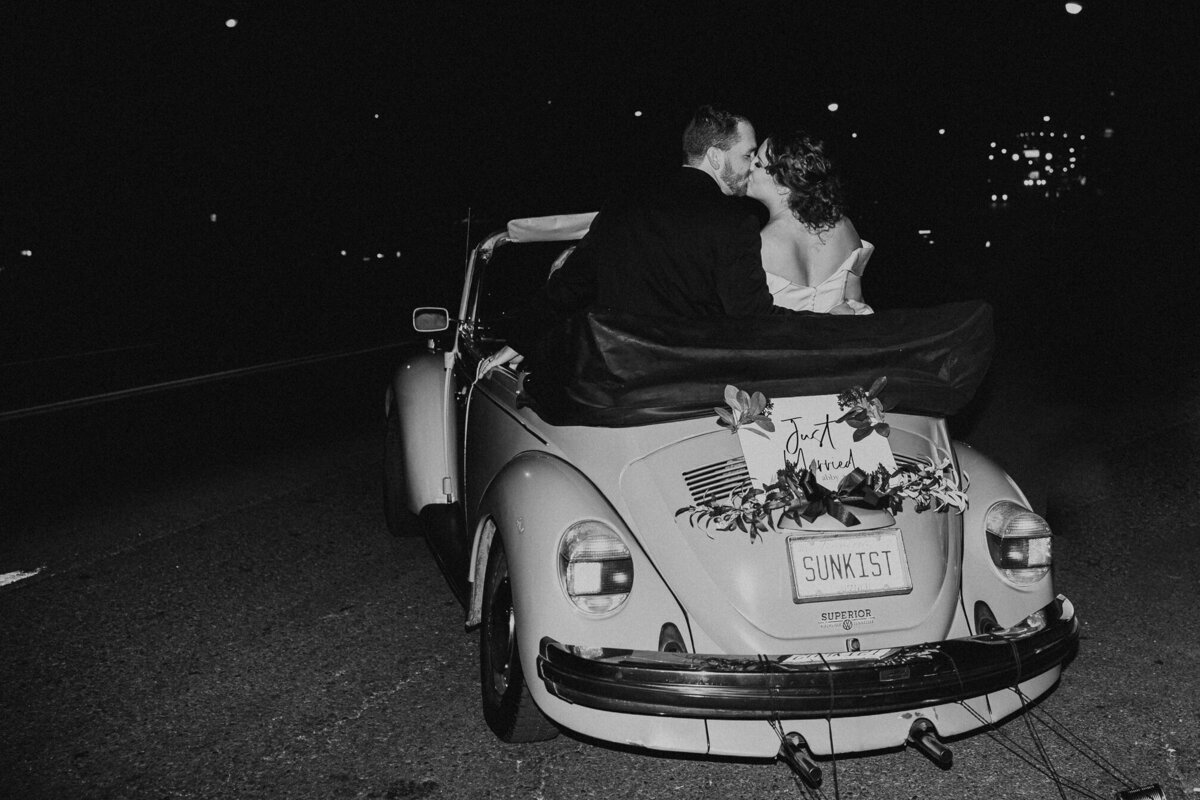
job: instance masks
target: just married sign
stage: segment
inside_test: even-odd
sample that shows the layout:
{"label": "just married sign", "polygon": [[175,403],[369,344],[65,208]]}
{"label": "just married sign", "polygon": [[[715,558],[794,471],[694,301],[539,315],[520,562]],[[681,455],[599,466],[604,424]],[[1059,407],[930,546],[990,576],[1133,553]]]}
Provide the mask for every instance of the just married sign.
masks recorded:
{"label": "just married sign", "polygon": [[839,406],[837,394],[804,397],[776,398],[770,416],[776,430],[772,433],[755,426],[740,426],[737,432],[751,479],[756,485],[774,483],[786,460],[812,470],[818,482],[830,490],[835,490],[843,477],[857,467],[869,474],[882,464],[890,473],[897,468],[888,439],[874,433],[854,442],[855,428],[846,422],[837,422],[847,411]]}

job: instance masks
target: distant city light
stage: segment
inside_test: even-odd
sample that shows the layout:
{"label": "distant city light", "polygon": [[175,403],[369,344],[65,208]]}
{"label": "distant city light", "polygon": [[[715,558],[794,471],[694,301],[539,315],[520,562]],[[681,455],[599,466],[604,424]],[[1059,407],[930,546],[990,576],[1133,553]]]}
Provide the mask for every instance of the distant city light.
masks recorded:
{"label": "distant city light", "polygon": [[210,221],[215,223],[218,219],[218,215],[215,213],[211,213],[209,217]]}
{"label": "distant city light", "polygon": [[1046,160],[1052,160],[1053,156],[1054,155],[1050,152],[1046,152],[1044,156]]}
{"label": "distant city light", "polygon": [[850,137],[855,139],[859,137],[858,136],[857,132],[852,132]]}
{"label": "distant city light", "polygon": [[401,257],[402,253],[402,251],[396,251],[396,257],[399,258]]}
{"label": "distant city light", "polygon": [[1002,201],[1007,202],[1008,198],[1008,196],[1005,192],[1005,194],[1002,194],[1001,199],[1002,197]]}
{"label": "distant city light", "polygon": [[347,255],[347,251],[345,250],[341,250],[340,253],[340,255],[344,257],[345,256]]}
{"label": "distant city light", "polygon": [[940,135],[944,135],[946,133],[946,129],[944,128],[939,128],[938,130],[938,134]]}
{"label": "distant city light", "polygon": [[380,119],[380,115],[379,113],[375,113],[374,115],[374,119]]}
{"label": "distant city light", "polygon": [[1065,5],[1065,9],[1068,14],[1077,15],[1083,10],[1082,4],[1075,2],[1067,2]]}
{"label": "distant city light", "polygon": [[639,110],[634,111],[634,116],[640,118],[643,114],[643,112]]}
{"label": "distant city light", "polygon": [[991,247],[991,243],[989,239],[988,241],[985,241],[985,245],[984,246],[985,248],[989,248]]}
{"label": "distant city light", "polygon": [[1048,114],[1043,116],[1043,121],[1045,122],[1049,122],[1051,118]]}
{"label": "distant city light", "polygon": [[237,26],[238,20],[234,18],[229,18],[231,19],[227,19],[225,23],[226,27],[231,29]]}
{"label": "distant city light", "polygon": [[20,255],[24,257],[32,257],[32,250],[28,249],[23,249],[25,250],[21,250]]}
{"label": "distant city light", "polygon": [[1112,138],[1114,132],[1113,128],[1110,127],[1105,129],[1103,134],[1105,138]]}
{"label": "distant city light", "polygon": [[827,107],[830,112],[837,112],[839,108],[839,104],[835,102],[834,103],[830,103]]}
{"label": "distant city light", "polygon": [[1007,154],[1007,148],[1002,148],[999,152],[1003,155]]}
{"label": "distant city light", "polygon": [[996,148],[997,144],[997,143],[993,141],[993,142],[990,143],[990,147],[992,148]]}
{"label": "distant city light", "polygon": [[377,253],[376,256],[377,259],[382,259],[385,257],[384,254],[380,253]]}
{"label": "distant city light", "polygon": [[1016,153],[1012,153],[1012,160],[1015,161],[1019,161],[1020,159],[1020,155]]}
{"label": "distant city light", "polygon": [[988,159],[990,161],[994,160],[995,156],[993,154],[989,154]]}

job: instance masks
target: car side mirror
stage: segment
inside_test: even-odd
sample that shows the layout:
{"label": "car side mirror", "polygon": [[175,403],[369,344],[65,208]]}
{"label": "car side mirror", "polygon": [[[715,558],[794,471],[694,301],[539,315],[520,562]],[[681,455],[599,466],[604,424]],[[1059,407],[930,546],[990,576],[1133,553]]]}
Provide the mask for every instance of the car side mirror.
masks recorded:
{"label": "car side mirror", "polygon": [[450,325],[450,317],[447,309],[440,307],[419,307],[413,310],[413,327],[417,332],[426,333],[435,333],[447,330]]}

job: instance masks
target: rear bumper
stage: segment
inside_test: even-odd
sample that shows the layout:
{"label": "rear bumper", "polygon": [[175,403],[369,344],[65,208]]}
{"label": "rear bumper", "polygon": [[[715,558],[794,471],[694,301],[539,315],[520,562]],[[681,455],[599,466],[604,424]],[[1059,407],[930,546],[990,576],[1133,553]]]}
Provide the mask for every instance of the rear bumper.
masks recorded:
{"label": "rear bumper", "polygon": [[538,674],[551,694],[573,704],[614,712],[679,717],[739,719],[790,719],[842,717],[895,712],[964,700],[1018,685],[1063,664],[1077,646],[1079,626],[1071,603],[1062,595],[1039,612],[1044,622],[1031,628],[1018,627],[997,633],[891,649],[877,654],[827,654],[823,656],[732,656],[591,648],[562,644],[545,637],[541,642],[537,666]]}

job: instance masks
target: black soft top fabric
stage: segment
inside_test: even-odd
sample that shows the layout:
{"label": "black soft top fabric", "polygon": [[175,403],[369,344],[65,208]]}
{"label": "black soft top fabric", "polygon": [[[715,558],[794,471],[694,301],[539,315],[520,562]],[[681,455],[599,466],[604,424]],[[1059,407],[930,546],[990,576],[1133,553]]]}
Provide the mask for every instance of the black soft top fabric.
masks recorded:
{"label": "black soft top fabric", "polygon": [[854,385],[869,387],[878,376],[888,377],[882,399],[898,411],[937,416],[951,416],[969,401],[987,373],[993,345],[992,310],[985,302],[963,302],[927,308],[887,310],[863,317],[804,313],[783,317],[680,319],[638,317],[613,311],[588,311],[563,320],[543,335],[531,356],[525,390],[527,402],[550,424],[621,427],[655,423],[713,413],[713,406],[723,406],[726,384],[772,397],[836,394]]}

